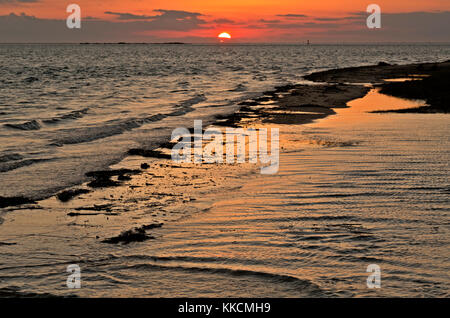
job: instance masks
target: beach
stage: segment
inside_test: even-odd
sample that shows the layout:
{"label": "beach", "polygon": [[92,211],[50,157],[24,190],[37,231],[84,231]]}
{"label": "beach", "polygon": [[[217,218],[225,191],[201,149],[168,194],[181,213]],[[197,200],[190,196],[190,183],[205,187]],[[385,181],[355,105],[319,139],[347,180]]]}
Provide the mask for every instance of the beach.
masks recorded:
{"label": "beach", "polygon": [[[237,164],[175,163],[170,159],[172,140],[163,140],[153,147],[133,146],[123,158],[106,169],[89,171],[77,179],[83,182],[44,197],[6,196],[0,198],[0,251],[3,263],[0,269],[0,294],[6,296],[29,296],[198,297],[290,297],[376,296],[449,297],[450,283],[446,275],[449,237],[448,208],[448,89],[450,62],[400,65],[386,64],[314,72],[304,77],[304,83],[279,86],[260,95],[240,101],[225,112],[204,120],[204,127],[280,128],[280,172],[266,177],[259,173],[259,165],[249,163]],[[379,264],[386,275],[384,288],[375,291],[366,287],[366,269],[368,264]],[[78,292],[65,287],[66,269],[68,264],[79,264],[83,274],[83,287]],[[192,109],[182,120],[190,129],[201,111]],[[419,136],[410,133],[415,129],[424,132]]]}

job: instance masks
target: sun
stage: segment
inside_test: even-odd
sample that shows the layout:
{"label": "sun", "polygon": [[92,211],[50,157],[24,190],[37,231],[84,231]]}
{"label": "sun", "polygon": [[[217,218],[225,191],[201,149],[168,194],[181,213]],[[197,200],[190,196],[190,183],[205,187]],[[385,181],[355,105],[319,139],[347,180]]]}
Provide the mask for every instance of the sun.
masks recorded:
{"label": "sun", "polygon": [[225,32],[224,32],[218,35],[219,40],[220,39],[231,39],[231,35],[229,33]]}

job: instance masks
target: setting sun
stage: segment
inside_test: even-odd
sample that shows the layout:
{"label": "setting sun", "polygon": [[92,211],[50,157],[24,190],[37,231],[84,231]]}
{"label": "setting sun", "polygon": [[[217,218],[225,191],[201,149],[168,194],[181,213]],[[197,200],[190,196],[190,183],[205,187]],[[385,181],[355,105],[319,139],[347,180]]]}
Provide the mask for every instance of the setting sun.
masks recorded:
{"label": "setting sun", "polygon": [[220,34],[219,33],[218,38],[223,39],[231,39],[231,35],[228,33],[224,32]]}

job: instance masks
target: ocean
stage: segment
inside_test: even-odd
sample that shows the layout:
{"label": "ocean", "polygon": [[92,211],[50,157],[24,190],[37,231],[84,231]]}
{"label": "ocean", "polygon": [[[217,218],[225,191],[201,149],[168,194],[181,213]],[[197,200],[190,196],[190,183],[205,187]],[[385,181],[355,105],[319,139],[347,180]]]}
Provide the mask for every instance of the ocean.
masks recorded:
{"label": "ocean", "polygon": [[193,126],[193,116],[206,122],[217,114],[232,112],[240,101],[259,94],[276,86],[302,82],[302,75],[326,69],[375,64],[381,61],[393,63],[440,61],[450,57],[450,45],[195,45],[68,45],[16,45],[2,44],[0,51],[0,197],[24,196],[30,198],[44,198],[66,187],[84,182],[86,172],[102,169],[121,160],[128,149],[138,147],[151,148],[167,140],[175,127]]}

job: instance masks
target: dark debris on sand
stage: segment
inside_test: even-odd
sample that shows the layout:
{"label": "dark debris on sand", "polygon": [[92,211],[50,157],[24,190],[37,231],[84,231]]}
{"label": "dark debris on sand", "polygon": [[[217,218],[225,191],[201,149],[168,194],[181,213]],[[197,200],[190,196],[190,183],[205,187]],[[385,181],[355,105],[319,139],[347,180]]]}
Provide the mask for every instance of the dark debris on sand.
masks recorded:
{"label": "dark debris on sand", "polygon": [[156,239],[152,236],[147,234],[146,230],[162,227],[163,223],[154,224],[146,225],[122,232],[117,236],[103,240],[103,243],[113,244],[117,244],[121,243],[125,245],[134,242],[142,242],[151,239]]}
{"label": "dark debris on sand", "polygon": [[89,189],[70,189],[61,192],[57,194],[57,198],[62,202],[67,202],[73,199],[73,198],[82,194],[86,194],[92,191],[88,190]]}
{"label": "dark debris on sand", "polygon": [[103,204],[101,205],[94,205],[91,207],[79,207],[74,210],[80,211],[82,210],[99,211],[105,211],[110,212],[113,205],[114,204]]}
{"label": "dark debris on sand", "polygon": [[[94,180],[89,183],[88,182],[88,186],[92,188],[98,188],[113,187],[118,186],[122,183],[118,182],[120,181],[124,181],[129,180],[131,174],[132,175],[138,174],[142,171],[138,170],[123,169],[113,170],[95,171],[87,173],[86,176],[94,178]],[[116,175],[119,181],[116,181],[110,179]]]}
{"label": "dark debris on sand", "polygon": [[93,180],[89,183],[88,184],[89,187],[94,188],[100,188],[115,187],[120,185],[120,182],[115,181],[111,180],[108,178],[101,178]]}
{"label": "dark debris on sand", "polygon": [[171,159],[171,155],[163,153],[159,151],[155,150],[135,149],[130,149],[128,152],[129,155],[139,156],[146,157],[162,159]]}
{"label": "dark debris on sand", "polygon": [[167,142],[160,144],[160,148],[171,149],[172,149],[177,143],[169,141],[170,142]]}
{"label": "dark debris on sand", "polygon": [[81,207],[75,208],[76,211],[94,211],[92,212],[71,212],[66,215],[71,216],[81,216],[85,215],[89,216],[98,215],[118,215],[117,213],[113,213],[112,210],[113,204],[106,204],[96,205],[94,204],[93,206]]}
{"label": "dark debris on sand", "polygon": [[11,242],[0,242],[0,246],[8,246],[17,245],[17,243],[13,242],[9,243]]}
{"label": "dark debris on sand", "polygon": [[148,230],[157,228],[161,228],[163,225],[163,223],[154,223],[156,224],[143,225],[141,228],[145,230]]}
{"label": "dark debris on sand", "polygon": [[20,196],[16,197],[1,197],[0,195],[0,208],[3,208],[11,206],[17,206],[25,204],[35,204],[38,203],[33,200],[23,197]]}
{"label": "dark debris on sand", "polygon": [[111,216],[115,216],[120,215],[117,213],[107,212],[103,213],[97,212],[90,213],[92,212],[86,213],[88,212],[71,212],[66,215],[72,217],[83,216],[95,216],[102,215]]}
{"label": "dark debris on sand", "polygon": [[139,174],[140,172],[139,170],[123,169],[118,169],[116,170],[94,171],[86,173],[87,178],[88,177],[99,178],[109,178],[115,176],[126,175]]}

